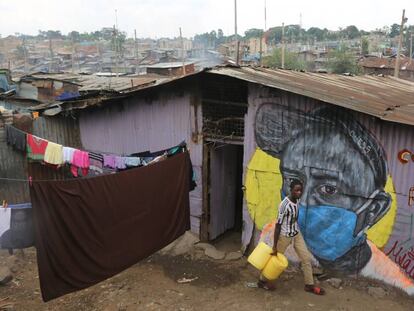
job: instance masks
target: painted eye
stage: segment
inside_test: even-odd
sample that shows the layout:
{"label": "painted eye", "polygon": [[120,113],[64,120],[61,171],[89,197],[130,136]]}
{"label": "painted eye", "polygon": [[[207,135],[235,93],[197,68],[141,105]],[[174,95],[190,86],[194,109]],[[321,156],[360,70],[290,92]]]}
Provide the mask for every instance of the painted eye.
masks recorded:
{"label": "painted eye", "polygon": [[336,186],[328,185],[324,185],[319,188],[319,189],[322,194],[331,195],[333,195],[337,193],[337,189]]}

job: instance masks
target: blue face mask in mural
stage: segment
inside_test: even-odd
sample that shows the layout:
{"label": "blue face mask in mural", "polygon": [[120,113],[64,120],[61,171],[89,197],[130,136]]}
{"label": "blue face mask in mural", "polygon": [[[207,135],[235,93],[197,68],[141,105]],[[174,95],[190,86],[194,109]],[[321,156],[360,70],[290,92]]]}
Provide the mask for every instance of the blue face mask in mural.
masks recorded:
{"label": "blue face mask in mural", "polygon": [[345,209],[332,206],[326,206],[322,205],[314,206],[306,206],[300,205],[299,210],[299,216],[298,223],[307,245],[311,252],[317,257],[325,260],[332,261],[342,256],[353,247],[364,241],[364,233],[362,232],[354,237],[354,232],[357,222],[357,215],[353,212]]}

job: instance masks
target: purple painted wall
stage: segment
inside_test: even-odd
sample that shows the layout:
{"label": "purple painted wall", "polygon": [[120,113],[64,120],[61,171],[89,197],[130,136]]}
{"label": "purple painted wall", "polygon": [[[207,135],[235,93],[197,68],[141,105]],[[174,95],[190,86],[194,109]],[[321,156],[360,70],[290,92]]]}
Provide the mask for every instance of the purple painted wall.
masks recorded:
{"label": "purple painted wall", "polygon": [[[199,233],[202,199],[201,185],[202,143],[192,143],[191,134],[195,129],[195,115],[193,107],[190,103],[191,99],[190,95],[185,95],[181,97],[176,97],[160,95],[157,99],[149,103],[143,99],[133,97],[126,100],[122,103],[110,105],[107,107],[90,111],[83,111],[79,119],[81,139],[84,148],[88,150],[127,155],[136,152],[149,150],[154,151],[165,149],[175,145],[185,140],[188,145],[197,180],[197,188],[190,193],[191,223],[192,232]],[[199,131],[201,126],[201,109],[197,109],[197,115]]]}

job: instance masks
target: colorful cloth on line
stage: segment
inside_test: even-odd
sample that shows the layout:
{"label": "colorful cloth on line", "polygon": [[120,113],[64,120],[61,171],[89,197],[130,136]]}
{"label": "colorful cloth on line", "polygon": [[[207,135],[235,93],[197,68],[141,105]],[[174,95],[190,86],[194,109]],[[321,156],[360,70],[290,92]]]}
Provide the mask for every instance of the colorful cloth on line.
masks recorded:
{"label": "colorful cloth on line", "polygon": [[125,163],[127,167],[137,167],[141,165],[141,161],[139,157],[125,157]]}
{"label": "colorful cloth on line", "polygon": [[105,155],[107,154],[103,155],[103,163],[105,167],[114,168],[116,168],[116,156],[112,155]]}
{"label": "colorful cloth on line", "polygon": [[73,156],[76,149],[75,148],[67,147],[63,147],[63,162],[69,164],[71,164],[73,160]]}
{"label": "colorful cloth on line", "polygon": [[62,165],[63,163],[63,147],[62,145],[51,142],[49,142],[47,146],[45,151],[44,162],[55,165]]}
{"label": "colorful cloth on line", "polygon": [[31,134],[27,134],[27,156],[29,159],[36,160],[44,160],[44,157],[45,153],[48,143],[48,141],[40,138]]}
{"label": "colorful cloth on line", "polygon": [[115,167],[118,169],[126,169],[125,158],[126,157],[116,156],[115,159]]}
{"label": "colorful cloth on line", "polygon": [[78,169],[80,168],[83,176],[87,176],[90,164],[89,160],[89,156],[88,152],[83,151],[79,150],[76,149],[73,154],[71,169],[73,176],[77,177],[78,175]]}

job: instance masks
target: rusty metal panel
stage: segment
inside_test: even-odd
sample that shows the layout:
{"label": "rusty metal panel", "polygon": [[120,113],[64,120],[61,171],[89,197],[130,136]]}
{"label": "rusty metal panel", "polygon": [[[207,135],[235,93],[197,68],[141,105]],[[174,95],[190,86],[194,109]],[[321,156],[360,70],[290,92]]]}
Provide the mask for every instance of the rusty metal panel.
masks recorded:
{"label": "rusty metal panel", "polygon": [[[54,169],[39,162],[28,162],[24,153],[15,150],[6,143],[4,127],[0,127],[0,177],[9,179],[8,180],[0,179],[0,190],[1,196],[0,200],[4,199],[11,203],[21,203],[30,202],[30,198],[28,185],[27,180],[30,175],[34,179],[62,179],[71,177],[67,168]],[[80,148],[79,128],[75,119],[58,117],[56,118],[45,118],[41,117],[33,121],[32,128],[33,134],[51,141],[65,145]]]}
{"label": "rusty metal panel", "polygon": [[390,77],[366,76],[351,76],[328,74],[309,73],[285,70],[273,70],[261,68],[256,69],[244,67],[242,68],[217,68],[208,72],[210,74],[227,76],[282,90],[287,91],[357,111],[375,116],[381,119],[399,123],[414,125],[414,83],[409,81]]}

